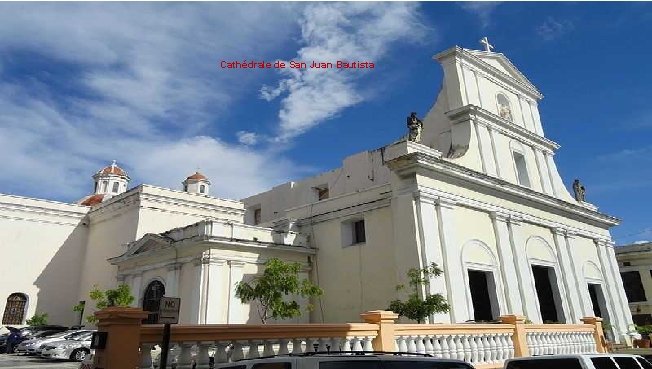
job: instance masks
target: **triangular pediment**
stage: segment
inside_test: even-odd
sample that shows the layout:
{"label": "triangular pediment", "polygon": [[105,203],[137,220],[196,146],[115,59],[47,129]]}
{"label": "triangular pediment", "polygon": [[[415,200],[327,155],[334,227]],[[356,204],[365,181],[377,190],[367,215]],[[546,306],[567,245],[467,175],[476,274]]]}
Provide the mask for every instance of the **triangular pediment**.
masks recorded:
{"label": "triangular pediment", "polygon": [[516,67],[504,54],[500,53],[491,52],[475,50],[464,49],[464,51],[484,63],[485,63],[494,69],[514,79],[518,82],[524,85],[540,94],[538,90]]}
{"label": "triangular pediment", "polygon": [[145,234],[142,238],[138,240],[131,243],[127,252],[126,255],[132,255],[141,254],[149,251],[158,250],[169,247],[171,242],[169,238],[156,234]]}

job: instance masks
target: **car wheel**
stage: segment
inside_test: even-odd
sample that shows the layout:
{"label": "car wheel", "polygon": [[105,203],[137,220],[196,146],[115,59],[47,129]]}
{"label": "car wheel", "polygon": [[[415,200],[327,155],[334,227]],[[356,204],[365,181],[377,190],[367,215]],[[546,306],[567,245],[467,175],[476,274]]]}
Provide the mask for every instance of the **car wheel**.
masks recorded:
{"label": "car wheel", "polygon": [[70,359],[72,360],[79,361],[83,361],[89,353],[87,350],[83,349],[75,349],[71,354]]}

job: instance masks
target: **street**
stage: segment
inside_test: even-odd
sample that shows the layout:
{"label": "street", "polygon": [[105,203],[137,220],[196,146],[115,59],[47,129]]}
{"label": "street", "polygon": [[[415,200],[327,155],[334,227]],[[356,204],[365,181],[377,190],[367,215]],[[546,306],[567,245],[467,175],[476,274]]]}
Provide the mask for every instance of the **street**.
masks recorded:
{"label": "street", "polygon": [[76,369],[80,367],[80,362],[59,361],[43,359],[32,356],[25,356],[13,354],[0,354],[0,368],[30,369]]}

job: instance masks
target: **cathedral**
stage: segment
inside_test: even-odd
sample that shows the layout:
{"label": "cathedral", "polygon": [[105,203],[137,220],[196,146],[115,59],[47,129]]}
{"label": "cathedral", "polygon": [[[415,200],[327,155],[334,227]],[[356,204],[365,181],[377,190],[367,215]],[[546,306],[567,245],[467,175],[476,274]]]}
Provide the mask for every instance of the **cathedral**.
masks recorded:
{"label": "cathedral", "polygon": [[492,321],[505,314],[523,315],[533,323],[578,323],[583,316],[601,316],[609,325],[616,342],[627,338],[632,322],[609,231],[620,220],[598,211],[597,207],[585,201],[581,184],[575,183],[573,197],[556,169],[554,156],[560,145],[545,136],[538,107],[543,94],[501,53],[493,52],[486,41],[484,51],[453,47],[433,56],[443,69],[443,85],[428,113],[420,119],[415,113],[408,118],[408,133],[379,149],[361,152],[344,159],[340,168],[301,180],[286,183],[239,201],[212,196],[210,179],[197,172],[184,179],[181,191],[143,184],[129,189],[129,175],[114,162],[93,175],[94,193],[73,204],[0,194],[0,248],[4,256],[0,301],[4,324],[20,324],[36,312],[49,314],[50,323],[77,324],[81,318],[71,307],[85,300],[85,316],[94,312],[87,295],[94,285],[107,289],[126,282],[136,298],[134,305],[155,312],[161,295],[181,297],[181,323],[260,323],[254,309],[235,298],[235,283],[255,277],[270,257],[301,263],[301,274],[323,288],[325,294],[315,303],[316,309],[293,322],[356,322],[362,311],[384,309],[397,297],[396,284],[406,284],[406,270],[437,263],[445,273],[419,292],[424,295],[441,293],[451,305],[450,312],[430,316],[428,322]]}

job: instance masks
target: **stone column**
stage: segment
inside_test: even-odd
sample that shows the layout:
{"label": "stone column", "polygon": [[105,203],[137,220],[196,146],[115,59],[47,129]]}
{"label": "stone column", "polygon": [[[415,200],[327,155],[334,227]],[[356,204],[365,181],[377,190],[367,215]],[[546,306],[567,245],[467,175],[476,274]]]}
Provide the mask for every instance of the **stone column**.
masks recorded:
{"label": "stone column", "polygon": [[390,311],[375,310],[377,311],[370,311],[360,314],[365,323],[376,324],[378,325],[378,333],[373,342],[373,346],[374,350],[379,351],[391,352],[395,350],[395,338],[394,333],[395,331],[394,326],[395,322],[398,318],[398,315]]}
{"label": "stone column", "polygon": [[176,264],[169,265],[167,269],[166,280],[166,286],[165,297],[179,297],[179,284],[180,272],[182,264],[178,263],[174,263]]}
{"label": "stone column", "polygon": [[[424,196],[416,195],[417,207],[417,227],[419,230],[422,264],[424,268],[434,262],[439,266],[443,268],[444,264],[439,226],[438,215],[434,199]],[[429,295],[438,293],[446,297],[448,296],[447,285],[446,280],[451,277],[445,272],[439,281],[436,280],[428,285],[428,290],[424,292]],[[435,322],[446,323],[450,322],[450,316],[446,316],[442,314],[439,314],[428,317],[431,323]]]}
{"label": "stone column", "polygon": [[580,289],[577,278],[571,263],[572,255],[569,250],[568,237],[566,230],[559,228],[553,228],[552,232],[554,236],[554,241],[561,273],[561,281],[562,279],[565,294],[564,303],[562,305],[567,313],[567,319],[566,323],[578,323],[583,314],[583,310],[580,301],[579,293]]}
{"label": "stone column", "polygon": [[225,281],[227,264],[226,260],[211,260],[209,265],[207,291],[205,324],[221,324],[225,323],[222,317],[223,317],[224,303],[228,294],[223,288],[226,284]]}
{"label": "stone column", "polygon": [[529,348],[527,343],[525,327],[524,328],[525,321],[525,317],[516,315],[505,315],[500,317],[500,322],[504,324],[509,324],[514,326],[514,332],[512,337],[514,349],[514,357],[525,357],[529,356]]}
{"label": "stone column", "polygon": [[522,284],[519,279],[516,267],[517,262],[512,252],[512,248],[510,240],[510,232],[508,222],[508,215],[495,212],[489,213],[492,221],[500,265],[499,265],[503,283],[503,294],[505,298],[507,306],[507,314],[522,315],[524,314],[523,304],[520,297],[520,293],[517,294],[513,289],[514,286],[519,286],[519,290],[521,289],[520,285]]}
{"label": "stone column", "polygon": [[243,271],[245,263],[241,261],[229,261],[230,272],[229,279],[229,286],[230,290],[229,294],[228,313],[228,317],[227,324],[237,324],[246,323],[247,319],[244,315],[245,307],[243,303],[236,296],[236,284],[243,280]]}
{"label": "stone column", "polygon": [[516,271],[520,282],[518,285],[522,306],[527,319],[534,321],[535,319],[540,320],[540,312],[537,305],[536,298],[536,291],[531,274],[531,267],[528,260],[525,247],[525,242],[519,232],[520,228],[520,223],[518,219],[514,217],[510,217],[508,221],[508,226],[511,250],[515,261]]}
{"label": "stone column", "polygon": [[463,322],[469,319],[466,298],[465,294],[466,286],[461,287],[459,284],[462,279],[463,269],[461,263],[461,246],[457,244],[454,227],[455,221],[455,204],[440,198],[436,205],[440,240],[443,260],[443,269],[446,276],[447,301],[450,303],[450,311],[451,323]]}

